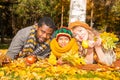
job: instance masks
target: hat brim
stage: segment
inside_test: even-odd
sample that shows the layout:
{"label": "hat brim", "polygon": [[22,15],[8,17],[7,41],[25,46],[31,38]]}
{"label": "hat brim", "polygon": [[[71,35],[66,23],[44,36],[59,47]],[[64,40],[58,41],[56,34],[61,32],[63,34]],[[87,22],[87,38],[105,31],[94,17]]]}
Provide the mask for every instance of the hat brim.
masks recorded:
{"label": "hat brim", "polygon": [[60,33],[56,35],[56,39],[58,42],[58,38],[61,36],[65,36],[69,38],[70,40],[71,38],[72,37],[68,34],[64,33]]}
{"label": "hat brim", "polygon": [[72,29],[79,26],[89,30],[92,30],[92,28],[87,24],[83,22],[77,21],[73,22],[71,22],[68,27],[70,28],[68,29]]}

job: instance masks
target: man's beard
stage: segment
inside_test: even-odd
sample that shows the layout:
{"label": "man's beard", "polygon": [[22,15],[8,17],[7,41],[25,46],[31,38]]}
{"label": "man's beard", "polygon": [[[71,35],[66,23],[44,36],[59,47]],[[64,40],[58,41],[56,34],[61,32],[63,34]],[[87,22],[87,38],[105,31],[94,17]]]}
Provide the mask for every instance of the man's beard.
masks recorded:
{"label": "man's beard", "polygon": [[[36,34],[35,38],[36,36],[36,41],[41,44],[42,44],[47,40],[44,38],[40,38],[42,37],[38,38]],[[39,40],[42,39],[44,41]]]}
{"label": "man's beard", "polygon": [[38,43],[42,44],[46,42],[46,39],[40,38],[44,41],[41,41],[38,37],[37,39]]}

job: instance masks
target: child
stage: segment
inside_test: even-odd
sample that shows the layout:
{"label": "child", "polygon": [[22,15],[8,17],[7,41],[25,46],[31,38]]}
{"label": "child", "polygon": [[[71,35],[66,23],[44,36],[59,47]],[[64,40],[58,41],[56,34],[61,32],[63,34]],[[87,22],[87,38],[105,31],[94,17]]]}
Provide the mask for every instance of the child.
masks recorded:
{"label": "child", "polygon": [[68,29],[63,27],[63,28],[58,29],[55,33],[55,38],[51,41],[50,45],[51,51],[51,53],[48,61],[52,64],[55,65],[58,63],[59,64],[65,63],[63,61],[63,59],[68,59],[68,55],[70,54],[74,54],[73,55],[78,53],[78,47],[79,49],[77,42],[76,44],[76,40],[73,38],[72,37],[72,32]]}

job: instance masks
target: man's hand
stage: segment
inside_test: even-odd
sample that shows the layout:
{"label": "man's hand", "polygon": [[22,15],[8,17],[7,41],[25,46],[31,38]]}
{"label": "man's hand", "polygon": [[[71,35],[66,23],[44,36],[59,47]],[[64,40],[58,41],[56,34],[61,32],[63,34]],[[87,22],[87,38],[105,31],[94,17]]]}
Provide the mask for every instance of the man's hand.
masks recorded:
{"label": "man's hand", "polygon": [[11,62],[11,59],[9,57],[5,57],[2,62],[2,64],[7,64]]}

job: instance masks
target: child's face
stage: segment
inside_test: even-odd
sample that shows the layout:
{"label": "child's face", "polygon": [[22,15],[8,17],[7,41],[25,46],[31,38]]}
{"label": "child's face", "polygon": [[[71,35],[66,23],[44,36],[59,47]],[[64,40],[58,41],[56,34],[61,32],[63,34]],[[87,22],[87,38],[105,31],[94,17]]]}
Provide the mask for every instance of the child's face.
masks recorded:
{"label": "child's face", "polygon": [[75,28],[71,31],[73,32],[73,36],[79,41],[86,40],[88,39],[88,33],[86,29],[82,27],[81,28],[80,26]]}
{"label": "child's face", "polygon": [[70,39],[66,36],[60,36],[58,39],[58,44],[61,46],[59,47],[64,47],[69,43]]}

